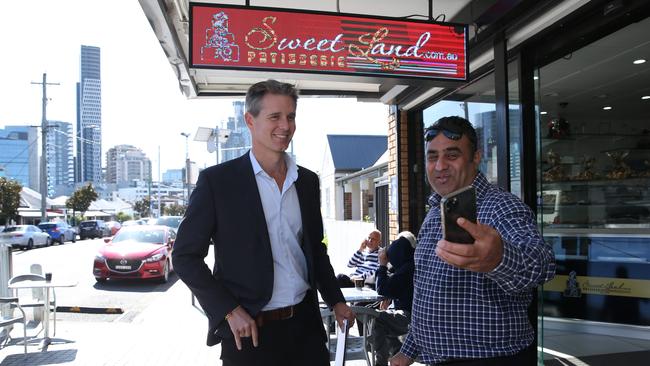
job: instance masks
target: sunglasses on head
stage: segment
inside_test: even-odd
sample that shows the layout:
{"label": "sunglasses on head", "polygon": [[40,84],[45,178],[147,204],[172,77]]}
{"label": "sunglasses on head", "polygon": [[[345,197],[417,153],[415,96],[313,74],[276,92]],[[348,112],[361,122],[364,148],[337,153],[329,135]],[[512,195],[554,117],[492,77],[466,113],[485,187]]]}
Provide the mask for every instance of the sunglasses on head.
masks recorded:
{"label": "sunglasses on head", "polygon": [[439,127],[438,125],[434,127],[430,127],[425,130],[424,137],[426,142],[428,142],[435,138],[441,131],[444,136],[452,140],[460,140],[463,134],[460,132],[452,131],[446,128]]}

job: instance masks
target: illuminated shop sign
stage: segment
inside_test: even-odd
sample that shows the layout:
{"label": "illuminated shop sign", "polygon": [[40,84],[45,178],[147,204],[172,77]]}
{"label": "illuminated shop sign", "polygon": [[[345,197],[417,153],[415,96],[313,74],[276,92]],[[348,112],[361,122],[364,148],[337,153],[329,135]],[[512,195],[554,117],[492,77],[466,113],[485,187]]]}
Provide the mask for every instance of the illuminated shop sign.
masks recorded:
{"label": "illuminated shop sign", "polygon": [[362,17],[329,13],[302,12],[265,8],[199,4],[190,4],[190,65],[195,68],[204,68],[311,73],[328,73],[375,76],[413,77],[453,80],[467,80],[467,27],[463,25],[420,21]]}
{"label": "illuminated shop sign", "polygon": [[641,279],[617,278],[578,276],[573,271],[568,275],[557,275],[550,281],[544,284],[543,291],[560,292],[566,297],[581,297],[586,294],[632,297],[645,298],[650,298],[650,281]]}

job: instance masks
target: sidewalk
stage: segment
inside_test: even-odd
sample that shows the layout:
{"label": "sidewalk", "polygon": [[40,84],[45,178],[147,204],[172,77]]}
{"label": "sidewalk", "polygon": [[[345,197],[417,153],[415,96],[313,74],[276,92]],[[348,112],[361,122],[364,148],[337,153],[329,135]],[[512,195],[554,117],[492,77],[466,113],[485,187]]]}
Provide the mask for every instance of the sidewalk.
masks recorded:
{"label": "sidewalk", "polygon": [[[130,322],[122,320],[118,316],[111,322],[57,320],[57,332],[46,352],[41,352],[35,343],[28,345],[28,355],[24,357],[22,344],[18,344],[15,340],[0,350],[0,366],[76,365],[83,366],[217,366],[221,365],[219,358],[220,346],[209,347],[205,345],[207,328],[207,322],[203,314],[191,305],[191,295],[189,290],[181,281],[177,281],[173,286]],[[366,366],[365,361],[361,360],[346,361],[346,366]],[[18,324],[12,333],[22,342],[22,328]],[[41,329],[40,325],[27,334],[32,336]]]}
{"label": "sidewalk", "polygon": [[[41,352],[35,344],[28,345],[28,355],[23,357],[23,346],[14,342],[0,350],[0,366],[73,365],[95,366],[160,365],[219,365],[220,347],[206,347],[205,342],[207,323],[203,314],[191,305],[189,290],[180,280],[151,305],[130,322],[122,321],[118,317],[111,322],[75,321],[57,320],[57,332],[46,352]],[[19,324],[11,334],[23,336]],[[27,335],[40,330],[40,326]]]}

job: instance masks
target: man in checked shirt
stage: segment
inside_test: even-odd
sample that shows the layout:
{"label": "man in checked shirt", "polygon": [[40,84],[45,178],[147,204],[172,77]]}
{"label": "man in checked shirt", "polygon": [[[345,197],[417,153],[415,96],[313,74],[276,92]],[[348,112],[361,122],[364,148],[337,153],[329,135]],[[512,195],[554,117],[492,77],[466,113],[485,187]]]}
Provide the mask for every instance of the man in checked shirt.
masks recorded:
{"label": "man in checked shirt", "polygon": [[[405,366],[417,361],[431,365],[535,365],[535,350],[533,346],[535,333],[527,318],[527,310],[536,287],[552,279],[555,273],[554,254],[551,247],[544,242],[538,230],[532,211],[515,196],[492,185],[478,169],[482,153],[477,148],[477,134],[468,120],[458,117],[443,117],[425,130],[427,178],[434,192],[429,199],[430,209],[419,232],[415,260],[414,291],[411,326],[400,352],[391,359],[391,366]],[[477,194],[477,225],[460,217],[456,222],[475,239],[471,245],[448,242],[442,238],[440,197],[469,185],[475,187]]]}

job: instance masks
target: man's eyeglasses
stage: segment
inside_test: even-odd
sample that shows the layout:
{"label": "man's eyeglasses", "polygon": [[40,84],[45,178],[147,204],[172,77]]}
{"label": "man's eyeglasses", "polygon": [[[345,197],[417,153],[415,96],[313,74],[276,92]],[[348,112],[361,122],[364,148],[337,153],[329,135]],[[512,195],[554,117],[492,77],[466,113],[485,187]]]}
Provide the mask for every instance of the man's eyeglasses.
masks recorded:
{"label": "man's eyeglasses", "polygon": [[426,142],[428,142],[435,138],[441,131],[444,136],[452,140],[460,140],[462,136],[462,132],[458,132],[452,131],[446,128],[436,127],[430,127],[425,130],[424,137]]}

